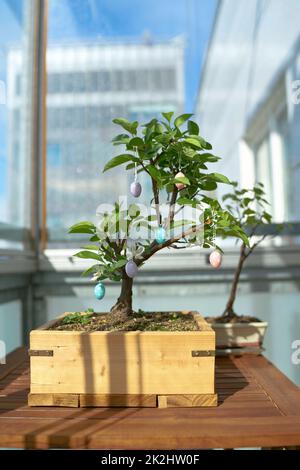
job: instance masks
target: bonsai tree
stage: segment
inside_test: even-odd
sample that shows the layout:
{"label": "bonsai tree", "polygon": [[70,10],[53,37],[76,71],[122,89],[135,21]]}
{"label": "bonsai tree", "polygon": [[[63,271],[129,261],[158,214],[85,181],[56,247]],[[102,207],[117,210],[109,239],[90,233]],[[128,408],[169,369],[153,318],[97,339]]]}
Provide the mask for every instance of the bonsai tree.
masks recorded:
{"label": "bonsai tree", "polygon": [[[210,165],[217,162],[219,158],[211,153],[212,146],[199,133],[199,126],[191,118],[192,114],[183,114],[173,119],[173,112],[162,113],[162,120],[154,119],[143,125],[141,133],[138,122],[130,122],[122,117],[112,121],[124,130],[112,140],[114,144],[125,146],[125,152],[112,158],[104,167],[104,172],[121,165],[126,165],[126,171],[135,172],[135,178],[129,189],[133,197],[139,197],[143,189],[137,179],[140,172],[146,174],[151,185],[153,197],[147,206],[151,213],[143,214],[138,204],[131,204],[127,207],[117,201],[110,210],[100,210],[101,220],[98,225],[85,221],[72,226],[68,232],[73,233],[90,234],[90,243],[74,256],[97,261],[84,274],[93,274],[93,280],[100,282],[96,296],[102,298],[105,290],[101,281],[105,279],[121,282],[121,293],[116,303],[110,311],[118,317],[132,314],[132,295],[133,279],[140,267],[159,251],[166,248],[178,249],[196,245],[206,248],[213,248],[220,257],[221,249],[215,245],[215,236],[220,232],[224,236],[232,236],[242,239],[244,247],[248,246],[247,237],[228,208],[223,209],[218,201],[213,197],[208,197],[207,193],[217,189],[218,183],[231,184],[227,177],[219,173],[207,171]],[[194,214],[187,220],[178,220],[178,216],[187,208]],[[147,236],[141,236],[142,230],[147,230]]]}
{"label": "bonsai tree", "polygon": [[248,244],[242,241],[238,260],[233,279],[229,297],[224,311],[222,317],[218,317],[218,321],[227,322],[233,321],[240,318],[234,311],[234,305],[236,298],[237,290],[241,274],[245,263],[247,259],[264,240],[269,235],[262,228],[272,222],[272,218],[269,212],[267,211],[269,204],[265,198],[264,185],[260,182],[250,189],[239,189],[236,182],[232,184],[234,188],[233,192],[223,195],[223,201],[226,201],[226,208],[235,216],[237,223],[248,235]]}

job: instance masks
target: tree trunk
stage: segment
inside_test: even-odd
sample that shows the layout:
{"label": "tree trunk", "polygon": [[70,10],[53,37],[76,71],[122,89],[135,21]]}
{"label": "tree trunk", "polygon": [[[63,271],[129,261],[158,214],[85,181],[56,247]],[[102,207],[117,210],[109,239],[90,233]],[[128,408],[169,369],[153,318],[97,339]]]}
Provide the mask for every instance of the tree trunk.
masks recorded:
{"label": "tree trunk", "polygon": [[240,250],[239,262],[236,268],[232,284],[230,295],[227,303],[226,308],[223,314],[223,317],[228,317],[228,319],[231,319],[237,316],[233,309],[234,301],[235,303],[237,289],[241,273],[245,259],[246,259],[245,250],[246,247],[244,243],[242,243]]}
{"label": "tree trunk", "polygon": [[133,279],[127,276],[125,269],[122,276],[121,293],[115,305],[112,307],[111,312],[115,315],[117,320],[121,322],[121,317],[125,318],[132,313],[132,293]]}

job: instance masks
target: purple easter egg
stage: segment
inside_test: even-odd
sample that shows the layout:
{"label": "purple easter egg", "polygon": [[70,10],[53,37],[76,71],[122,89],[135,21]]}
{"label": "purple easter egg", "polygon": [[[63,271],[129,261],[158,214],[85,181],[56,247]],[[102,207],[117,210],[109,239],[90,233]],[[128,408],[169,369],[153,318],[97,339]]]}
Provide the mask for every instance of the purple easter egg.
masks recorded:
{"label": "purple easter egg", "polygon": [[129,260],[131,261],[128,261],[125,267],[125,270],[128,277],[133,278],[137,275],[138,271],[138,268],[136,264],[133,260]]}
{"label": "purple easter egg", "polygon": [[140,196],[142,191],[142,187],[140,183],[138,182],[133,182],[130,187],[130,191],[133,197],[138,197]]}

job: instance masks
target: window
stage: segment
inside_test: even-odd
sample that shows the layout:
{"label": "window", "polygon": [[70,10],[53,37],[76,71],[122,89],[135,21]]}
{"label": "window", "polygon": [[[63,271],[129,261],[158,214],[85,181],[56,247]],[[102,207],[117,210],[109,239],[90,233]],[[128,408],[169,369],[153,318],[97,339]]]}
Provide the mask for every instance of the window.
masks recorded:
{"label": "window", "polygon": [[[31,107],[31,83],[32,65],[31,61],[33,44],[28,40],[34,23],[29,18],[28,12],[31,7],[31,1],[22,0],[15,2],[4,0],[0,4],[0,16],[1,20],[0,37],[0,167],[0,248],[23,248],[24,235],[29,232],[22,230],[29,228],[30,210],[29,202],[30,166],[31,157],[30,153],[31,137],[30,125]],[[9,239],[6,238],[9,231]]]}
{"label": "window", "polygon": [[[130,1],[117,6],[111,2],[90,2],[86,0],[77,0],[76,5],[69,0],[49,1],[48,47],[47,54],[48,92],[47,103],[48,118],[47,133],[47,222],[49,246],[71,240],[66,230],[81,217],[95,220],[96,209],[99,203],[116,201],[120,194],[127,194],[128,180],[134,176],[129,173],[125,176],[122,168],[117,168],[102,178],[100,172],[106,161],[121,150],[111,145],[111,139],[118,130],[112,122],[112,118],[120,116],[131,119],[149,120],[163,111],[185,112],[191,112],[193,107],[190,89],[184,90],[184,74],[195,75],[197,69],[187,72],[184,61],[185,48],[194,45],[195,61],[200,61],[200,47],[194,29],[192,43],[183,41],[183,35],[189,36],[192,30],[187,31],[186,15],[191,14],[187,2],[177,2],[175,11],[176,25],[170,18],[174,6],[171,0],[162,13],[160,0],[155,0],[150,4]],[[141,15],[134,28],[123,21],[130,8],[134,8],[136,18]],[[207,12],[211,21],[214,10],[213,1]],[[162,21],[156,22],[154,12],[163,16]],[[166,23],[163,18],[168,19],[169,30],[166,34]],[[196,79],[192,93],[196,94]],[[187,105],[183,102],[187,92]],[[143,33],[150,28],[152,33]],[[142,193],[147,196],[147,187]]]}
{"label": "window", "polygon": [[[285,93],[274,92],[264,106],[262,111],[255,115],[248,131],[248,138],[250,135],[249,145],[253,152],[254,165],[255,169],[255,180],[260,181],[264,183],[267,198],[271,205],[271,211],[274,222],[280,223],[285,222],[298,222],[300,219],[298,188],[299,174],[299,153],[297,149],[298,144],[297,127],[297,113],[293,113],[289,116]],[[264,136],[256,145],[255,140],[256,134],[260,134],[264,131]],[[280,99],[274,100],[275,95]]]}

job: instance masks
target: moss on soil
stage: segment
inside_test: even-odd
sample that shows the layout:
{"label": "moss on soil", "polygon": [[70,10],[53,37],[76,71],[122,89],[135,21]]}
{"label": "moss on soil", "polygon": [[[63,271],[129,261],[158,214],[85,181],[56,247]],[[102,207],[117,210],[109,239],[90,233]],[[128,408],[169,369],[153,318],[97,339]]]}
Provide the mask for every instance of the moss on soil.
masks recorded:
{"label": "moss on soil", "polygon": [[49,330],[74,331],[83,331],[87,332],[100,331],[195,331],[200,329],[194,319],[192,314],[183,314],[176,312],[147,312],[139,311],[133,313],[124,319],[120,317],[120,321],[116,321],[116,316],[110,313],[101,314],[97,313],[81,312],[75,312],[68,315],[53,325]]}

